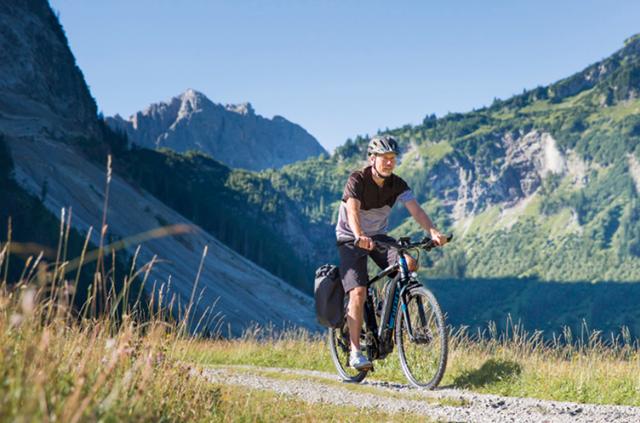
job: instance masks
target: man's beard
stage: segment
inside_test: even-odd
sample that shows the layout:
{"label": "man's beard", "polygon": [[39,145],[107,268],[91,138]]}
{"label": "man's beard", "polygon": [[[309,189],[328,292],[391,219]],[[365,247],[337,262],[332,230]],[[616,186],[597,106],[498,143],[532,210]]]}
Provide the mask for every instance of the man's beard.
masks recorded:
{"label": "man's beard", "polygon": [[390,171],[388,175],[385,175],[378,170],[376,165],[374,164],[372,167],[375,173],[379,178],[386,179],[392,176],[392,171]]}

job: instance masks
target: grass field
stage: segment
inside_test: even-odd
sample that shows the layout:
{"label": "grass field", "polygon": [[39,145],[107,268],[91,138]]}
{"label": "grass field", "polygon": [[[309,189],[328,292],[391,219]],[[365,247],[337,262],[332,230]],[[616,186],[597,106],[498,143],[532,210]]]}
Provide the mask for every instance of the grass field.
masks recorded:
{"label": "grass field", "polygon": [[[167,421],[172,422],[195,421],[387,421],[395,419],[406,421],[424,421],[423,417],[408,413],[390,415],[374,409],[307,403],[297,399],[269,392],[211,383],[199,375],[196,366],[183,360],[186,353],[200,351],[203,345],[229,345],[223,341],[196,341],[178,324],[169,324],[157,315],[141,322],[134,304],[127,313],[116,318],[107,314],[91,317],[79,317],[68,305],[68,293],[63,289],[55,289],[56,272],[47,272],[43,266],[36,266],[41,270],[26,269],[25,275],[33,274],[33,278],[16,284],[0,283],[0,415],[0,421],[58,421],[69,422],[92,421]],[[0,269],[5,256],[0,253]]]}
{"label": "grass field", "polygon": [[[166,310],[137,303],[124,306],[122,295],[111,291],[103,313],[88,313],[92,304],[86,304],[81,311],[72,309],[73,281],[65,280],[64,258],[55,265],[46,265],[37,257],[30,257],[19,281],[6,281],[10,243],[4,243],[0,248],[0,403],[0,421],[211,421],[334,420],[339,421],[390,420],[391,416],[377,411],[306,403],[269,392],[254,391],[208,382],[196,373],[203,365],[248,365],[334,371],[324,336],[299,330],[282,332],[256,327],[237,339],[205,339],[189,336],[184,324],[168,322]],[[640,357],[637,344],[629,342],[628,334],[605,344],[595,332],[574,340],[568,332],[552,342],[544,341],[539,333],[527,334],[511,323],[508,334],[498,334],[492,325],[485,336],[479,339],[461,331],[452,332],[448,369],[441,385],[495,394],[590,403],[640,405]],[[393,382],[406,382],[394,353],[383,362],[377,362],[372,378]],[[96,273],[96,279],[114,287],[109,273]],[[418,416],[406,414],[392,419],[419,420]]]}
{"label": "grass field", "polygon": [[[594,332],[583,341],[566,343],[571,334],[566,331],[562,339],[545,342],[539,334],[528,334],[521,331],[517,325],[511,325],[509,335],[489,334],[482,342],[462,331],[454,332],[450,344],[449,364],[441,386],[467,389],[479,392],[522,397],[604,404],[619,404],[640,406],[640,356],[636,345],[622,342],[606,345]],[[263,331],[255,330],[238,339],[211,341],[202,340],[189,343],[178,352],[184,360],[205,365],[239,364],[261,366],[306,369],[335,372],[324,337],[301,332],[288,332],[277,335]],[[396,353],[382,362],[375,362],[376,371],[369,376],[373,379],[406,383]]]}

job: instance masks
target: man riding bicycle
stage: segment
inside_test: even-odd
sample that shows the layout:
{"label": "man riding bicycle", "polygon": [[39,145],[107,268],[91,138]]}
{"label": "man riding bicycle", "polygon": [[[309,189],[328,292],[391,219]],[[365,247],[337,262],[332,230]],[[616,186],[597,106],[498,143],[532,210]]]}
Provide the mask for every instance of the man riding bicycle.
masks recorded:
{"label": "man riding bicycle", "polygon": [[[368,273],[367,268],[367,257],[371,257],[381,269],[396,261],[396,251],[382,245],[375,245],[375,241],[396,242],[387,235],[389,214],[397,200],[401,201],[415,220],[431,237],[437,245],[443,245],[447,242],[445,236],[436,229],[428,215],[419,205],[406,182],[393,173],[399,149],[397,142],[393,137],[386,135],[373,137],[368,144],[368,154],[369,166],[351,174],[345,186],[340,206],[336,232],[340,263],[339,270],[344,290],[349,296],[347,319],[350,337],[350,354],[349,365],[358,370],[371,370],[372,364],[360,351],[360,336],[363,320],[364,305],[367,294]],[[414,272],[417,268],[417,262],[407,254],[406,258],[410,270]]]}

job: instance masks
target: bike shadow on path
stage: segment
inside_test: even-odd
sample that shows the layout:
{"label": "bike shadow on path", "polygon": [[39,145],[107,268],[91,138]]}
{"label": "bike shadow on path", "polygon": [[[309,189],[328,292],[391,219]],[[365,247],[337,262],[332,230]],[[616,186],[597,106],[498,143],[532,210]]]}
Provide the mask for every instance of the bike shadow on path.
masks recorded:
{"label": "bike shadow on path", "polygon": [[487,359],[478,369],[466,370],[456,377],[454,379],[451,385],[441,387],[440,389],[447,389],[456,388],[469,389],[478,388],[505,381],[510,381],[518,377],[522,373],[522,368],[520,364],[514,361],[501,359]]}

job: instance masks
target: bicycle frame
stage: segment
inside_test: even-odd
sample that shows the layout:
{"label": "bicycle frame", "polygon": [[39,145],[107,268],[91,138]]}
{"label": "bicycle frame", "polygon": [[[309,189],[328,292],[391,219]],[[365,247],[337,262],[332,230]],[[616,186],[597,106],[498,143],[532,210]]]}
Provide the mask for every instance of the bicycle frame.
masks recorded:
{"label": "bicycle frame", "polygon": [[382,306],[382,314],[379,328],[376,319],[375,307],[372,296],[368,291],[367,299],[365,305],[365,319],[366,331],[365,336],[373,337],[375,348],[370,353],[374,358],[379,359],[383,358],[393,351],[393,330],[395,326],[398,310],[402,309],[410,338],[413,339],[413,332],[411,328],[411,324],[407,314],[404,296],[407,289],[420,283],[411,284],[411,280],[406,258],[404,256],[404,251],[400,250],[399,257],[397,262],[380,271],[377,275],[370,279],[368,287],[392,273],[397,272],[400,274],[386,284],[393,284],[388,287],[387,294]]}
{"label": "bicycle frame", "polygon": [[[427,237],[416,243],[405,237],[396,242],[374,241],[381,246],[386,245],[398,252],[395,262],[379,272],[368,281],[364,307],[364,326],[360,332],[361,343],[369,360],[382,360],[395,349],[397,340],[400,362],[404,374],[413,386],[434,389],[442,379],[446,366],[448,349],[446,328],[443,314],[433,294],[419,282],[415,274],[409,271],[407,252],[420,249],[427,251],[442,245]],[[329,342],[332,359],[341,377],[346,381],[361,382],[374,367],[350,370],[350,334],[348,326],[345,321],[341,327],[329,329]],[[384,284],[385,296],[384,301],[379,301],[371,285],[388,276],[392,277]],[[424,357],[431,363],[426,370],[422,368],[422,358],[413,353],[421,354],[421,346],[434,353]],[[382,313],[378,320],[376,306],[383,306]],[[445,240],[450,242],[453,236],[448,235]],[[407,345],[418,345],[417,349]]]}

